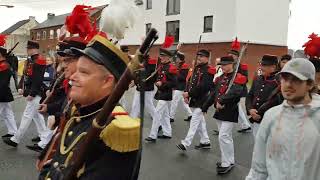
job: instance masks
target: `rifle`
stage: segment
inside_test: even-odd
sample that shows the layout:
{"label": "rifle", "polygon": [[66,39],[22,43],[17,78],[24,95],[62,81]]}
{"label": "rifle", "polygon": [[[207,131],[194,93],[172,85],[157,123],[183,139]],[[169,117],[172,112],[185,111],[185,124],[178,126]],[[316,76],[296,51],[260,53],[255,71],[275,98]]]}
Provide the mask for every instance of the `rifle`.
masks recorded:
{"label": "rifle", "polygon": [[226,95],[229,92],[233,84],[239,69],[240,63],[243,56],[248,46],[249,42],[249,41],[243,46],[242,47],[240,51],[240,54],[237,60],[237,61],[234,72],[232,76],[232,78],[229,83],[228,87],[225,93]]}
{"label": "rifle", "polygon": [[9,51],[6,56],[8,58],[8,62],[10,65],[10,67],[14,81],[15,87],[18,92],[18,79],[17,75],[18,65],[18,61],[17,57],[15,57],[12,53],[15,48],[16,48],[19,43],[18,41]]}
{"label": "rifle", "polygon": [[[95,119],[93,120],[92,127],[88,130],[86,135],[80,145],[79,149],[75,150],[70,162],[70,171],[66,172],[65,177],[64,175],[63,180],[72,180],[77,179],[76,175],[78,171],[83,165],[84,160],[87,153],[90,147],[92,147],[91,144],[99,135],[104,128],[110,124],[113,119],[111,115],[113,110],[124,93],[127,89],[130,83],[134,78],[134,72],[140,68],[140,64],[143,58],[142,57],[153,44],[158,32],[153,27],[149,32],[146,38],[143,43],[140,47],[136,52],[135,56],[131,61],[110,95],[107,100],[102,109]],[[140,140],[142,136],[140,133]],[[141,141],[140,144],[141,147]]]}
{"label": "rifle", "polygon": [[43,104],[47,104],[50,99],[51,99],[53,94],[55,93],[57,86],[58,85],[65,79],[65,75],[63,72],[56,80],[52,87],[52,89],[49,94],[42,103]]}

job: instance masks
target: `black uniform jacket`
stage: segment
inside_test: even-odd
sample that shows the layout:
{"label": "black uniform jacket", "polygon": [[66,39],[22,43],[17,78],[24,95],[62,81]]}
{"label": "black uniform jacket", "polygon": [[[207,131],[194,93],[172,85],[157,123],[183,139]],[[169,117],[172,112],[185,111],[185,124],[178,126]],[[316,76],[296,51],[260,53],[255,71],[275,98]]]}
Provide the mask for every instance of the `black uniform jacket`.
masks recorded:
{"label": "black uniform jacket", "polygon": [[216,119],[223,121],[234,122],[238,122],[238,115],[239,113],[238,104],[245,88],[245,87],[247,80],[246,76],[243,75],[239,73],[238,72],[233,83],[229,91],[229,92],[226,93],[227,90],[233,75],[233,73],[228,73],[230,74],[224,74],[217,78],[216,78],[215,82],[215,86],[211,92],[209,97],[205,104],[203,106],[201,111],[206,112],[209,107],[213,104],[214,104],[215,108],[218,102],[225,108],[216,111],[213,117]]}
{"label": "black uniform jacket", "polygon": [[13,96],[10,87],[10,80],[12,73],[11,75],[10,66],[6,61],[0,61],[0,102],[12,102],[13,100]]}
{"label": "black uniform jacket", "polygon": [[213,87],[213,79],[216,72],[216,71],[215,67],[211,66],[210,66],[206,63],[207,64],[202,64],[197,66],[193,72],[194,73],[191,78],[191,82],[188,82],[188,85],[186,90],[189,94],[190,99],[189,104],[190,107],[196,108],[200,108],[204,105],[203,104],[207,99],[210,91]]}
{"label": "black uniform jacket", "polygon": [[[270,75],[271,76],[266,77],[262,75],[258,76],[256,76],[254,80],[251,88],[246,98],[246,107],[248,115],[249,115],[249,111],[250,109],[254,109],[258,110],[258,114],[262,117],[267,110],[274,106],[281,104],[283,100],[280,90],[279,76],[275,72]],[[260,123],[262,119],[259,121],[255,121],[251,118],[249,119],[253,124],[253,122]]]}
{"label": "black uniform jacket", "polygon": [[[144,76],[145,79],[149,77],[156,69],[157,60],[152,58],[150,58],[146,61],[145,61],[143,66],[144,66],[145,73]],[[154,75],[145,82],[144,86],[144,90],[147,91],[153,91],[154,89],[154,84],[157,78],[156,75]],[[141,91],[141,86],[139,82],[141,71],[137,71],[136,73],[136,77],[135,82],[137,91]]]}
{"label": "black uniform jacket", "polygon": [[157,72],[157,78],[156,82],[160,81],[162,84],[158,89],[155,95],[155,99],[158,100],[172,101],[172,94],[173,88],[175,88],[176,83],[176,79],[177,69],[175,66],[170,63],[165,63],[167,64],[160,64],[160,65]]}
{"label": "black uniform jacket", "polygon": [[44,94],[45,87],[43,83],[43,82],[46,65],[46,61],[41,55],[37,54],[35,54],[28,58],[27,63],[26,71],[21,80],[18,87],[24,90],[24,92],[23,96],[27,97],[29,95],[33,97],[38,96],[36,95],[43,96]]}
{"label": "black uniform jacket", "polygon": [[186,88],[186,78],[188,74],[189,70],[189,66],[188,64],[183,62],[184,63],[182,63],[178,66],[177,81],[176,87],[175,89],[180,91],[184,91]]}
{"label": "black uniform jacket", "polygon": [[[139,121],[129,118],[122,110],[119,116],[115,115],[115,119],[108,126],[104,128],[99,138],[95,139],[85,158],[83,166],[77,173],[77,179],[84,180],[128,180],[132,178],[136,180],[138,176],[139,166],[140,159],[138,158],[139,140],[139,131],[140,125]],[[79,115],[73,115],[68,121],[63,131],[62,136],[52,160],[49,164],[45,165],[39,176],[39,180],[43,180],[49,178],[52,180],[59,180],[63,175],[69,171],[69,162],[74,150],[79,148],[80,142],[86,134],[87,131],[92,125],[93,120],[101,109],[106,100],[104,99],[92,105],[78,109]],[[119,120],[118,117],[122,117]]]}

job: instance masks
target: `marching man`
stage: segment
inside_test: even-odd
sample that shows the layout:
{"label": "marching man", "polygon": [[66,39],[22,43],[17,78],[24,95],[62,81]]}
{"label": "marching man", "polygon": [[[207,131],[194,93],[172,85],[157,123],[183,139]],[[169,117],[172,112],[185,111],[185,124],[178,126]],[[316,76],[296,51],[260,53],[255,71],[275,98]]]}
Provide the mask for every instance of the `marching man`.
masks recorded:
{"label": "marching man", "polygon": [[188,104],[184,102],[183,93],[186,87],[186,78],[189,71],[189,66],[186,62],[185,64],[185,55],[182,53],[178,51],[177,53],[177,57],[176,62],[178,70],[177,79],[177,84],[175,89],[173,92],[173,99],[171,104],[170,115],[170,122],[174,122],[174,115],[175,117],[177,107],[179,102],[182,102],[184,110],[188,113],[188,117],[184,120],[186,121],[190,121],[192,116],[192,113],[190,108]]}
{"label": "marching man", "polygon": [[[156,112],[154,116],[152,125],[151,130],[149,136],[144,140],[147,142],[156,142],[157,138],[167,139],[171,139],[172,135],[172,129],[170,124],[169,109],[169,105],[172,99],[172,92],[174,87],[176,83],[176,77],[177,69],[170,61],[172,54],[169,50],[160,48],[160,67],[158,68],[157,79],[155,84],[158,89],[155,95],[155,99],[159,101],[156,107]],[[161,125],[163,134],[158,136],[158,130]]]}
{"label": "marching man", "polygon": [[[221,65],[223,75],[219,77],[215,81],[215,87],[206,103],[202,107],[202,112],[207,112],[207,110],[214,102],[214,107],[217,109],[213,117],[217,120],[217,124],[219,131],[219,142],[221,154],[221,162],[217,162],[217,174],[224,174],[230,172],[233,167],[235,163],[234,156],[234,147],[232,135],[233,125],[238,122],[239,111],[238,104],[245,88],[247,80],[246,76],[239,73],[235,72],[234,65],[235,61],[232,56],[227,56],[225,57],[221,57],[219,65]],[[232,81],[234,75],[236,75],[233,82]]]}
{"label": "marching man", "polygon": [[[40,142],[46,142],[45,140],[52,134],[47,128],[45,124],[44,117],[38,112],[39,104],[41,97],[43,92],[42,85],[46,63],[45,59],[39,54],[39,44],[34,41],[28,41],[27,46],[27,52],[29,57],[28,61],[26,65],[26,71],[22,80],[23,89],[19,89],[19,93],[23,94],[24,97],[26,97],[27,103],[26,107],[23,113],[22,119],[18,131],[14,136],[10,138],[3,138],[3,141],[10,146],[17,147],[28,128],[32,120],[35,122],[38,133],[41,140]],[[39,143],[38,146],[43,148],[47,145],[44,143]]]}
{"label": "marching man", "polygon": [[185,151],[191,145],[193,138],[198,130],[200,137],[200,144],[195,146],[196,149],[210,149],[211,147],[210,140],[207,132],[206,123],[203,112],[202,112],[201,108],[208,97],[208,94],[213,85],[213,80],[216,69],[208,64],[210,54],[209,51],[203,49],[197,52],[197,61],[196,66],[193,72],[194,73],[191,78],[191,82],[186,89],[186,91],[183,96],[184,96],[186,103],[190,97],[189,105],[192,109],[192,116],[189,129],[187,135],[184,140],[182,140],[180,144],[177,145],[178,149]]}
{"label": "marching man", "polygon": [[17,131],[17,126],[15,121],[14,116],[10,102],[14,100],[10,87],[10,81],[11,75],[10,66],[8,62],[6,62],[7,50],[4,48],[0,46],[0,117],[2,120],[3,118],[9,132],[1,137],[5,138],[9,138],[13,136]]}

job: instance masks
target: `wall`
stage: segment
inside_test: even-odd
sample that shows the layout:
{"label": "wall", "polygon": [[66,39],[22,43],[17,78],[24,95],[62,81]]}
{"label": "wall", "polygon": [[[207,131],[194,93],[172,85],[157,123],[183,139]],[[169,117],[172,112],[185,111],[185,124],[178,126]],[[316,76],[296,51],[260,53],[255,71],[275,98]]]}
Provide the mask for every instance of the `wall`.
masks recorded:
{"label": "wall", "polygon": [[26,56],[27,54],[26,50],[27,42],[30,38],[30,29],[31,29],[37,25],[39,23],[33,18],[31,18],[29,22],[25,24],[10,34],[7,39],[6,46],[7,49],[11,49],[17,42],[19,42],[18,46],[14,49],[13,53],[16,55],[22,56]]}
{"label": "wall", "polygon": [[286,46],[287,44],[288,29],[289,15],[289,0],[243,0],[239,1],[236,1],[236,27],[235,36],[238,36],[240,40],[246,41],[249,40],[254,43],[263,44]]}

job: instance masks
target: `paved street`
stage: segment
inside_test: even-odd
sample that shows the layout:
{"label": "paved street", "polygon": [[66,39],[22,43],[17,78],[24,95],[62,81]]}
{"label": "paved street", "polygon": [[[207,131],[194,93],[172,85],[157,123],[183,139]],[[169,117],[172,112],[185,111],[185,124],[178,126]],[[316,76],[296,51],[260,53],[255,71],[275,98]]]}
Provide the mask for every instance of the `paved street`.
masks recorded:
{"label": "paved street", "polygon": [[[209,132],[212,145],[212,149],[200,151],[193,148],[194,145],[199,143],[199,138],[197,134],[192,146],[186,153],[181,153],[175,146],[187,133],[188,127],[188,123],[183,121],[185,114],[181,109],[180,105],[176,117],[176,121],[172,124],[173,132],[173,138],[170,140],[158,140],[156,144],[144,144],[142,163],[142,167],[140,171],[140,180],[218,180],[222,179],[227,180],[242,180],[247,175],[250,166],[253,143],[253,139],[251,134],[241,134],[234,132],[235,153],[236,165],[230,174],[223,176],[216,176],[215,164],[220,158],[220,153],[218,143],[217,136],[213,135],[212,130],[216,129],[216,124],[212,117],[213,111],[209,112],[206,117],[207,123],[207,127]],[[25,137],[19,145],[17,149],[11,148],[0,141],[0,180],[32,180],[37,179],[37,173],[34,167],[35,161],[37,154],[25,148],[25,145],[31,143],[31,138],[36,136],[36,130],[33,123]],[[19,125],[21,117],[26,101],[22,98],[17,98],[13,104],[16,120]],[[150,116],[146,113],[144,132],[144,136],[148,135],[151,124]],[[6,134],[6,128],[3,121],[0,122],[0,130],[1,134]],[[132,93],[128,93],[130,103]],[[236,125],[235,131],[238,127]]]}

